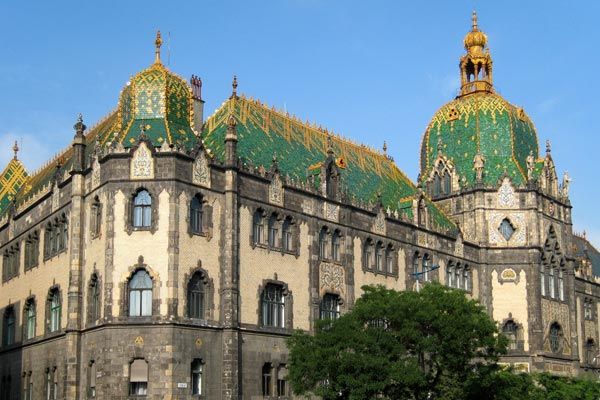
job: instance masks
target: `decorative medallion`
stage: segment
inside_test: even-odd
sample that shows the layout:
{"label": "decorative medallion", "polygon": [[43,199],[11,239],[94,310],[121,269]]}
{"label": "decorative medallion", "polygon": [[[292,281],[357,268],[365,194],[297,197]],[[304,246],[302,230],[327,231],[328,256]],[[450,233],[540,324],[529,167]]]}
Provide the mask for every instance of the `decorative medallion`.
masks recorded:
{"label": "decorative medallion", "polygon": [[515,270],[511,268],[507,268],[503,270],[502,271],[499,277],[499,281],[502,283],[507,282],[513,282],[517,283],[518,281],[518,276]]}
{"label": "decorative medallion", "polygon": [[372,231],[377,234],[384,236],[386,235],[386,218],[383,209],[381,209],[377,215],[375,219],[374,223],[372,227]]}
{"label": "decorative medallion", "polygon": [[134,344],[137,346],[143,346],[144,344],[144,340],[142,336],[137,336],[134,340]]}
{"label": "decorative medallion", "polygon": [[337,222],[339,217],[339,206],[326,202],[324,204],[324,215],[326,219]]}
{"label": "decorative medallion", "polygon": [[195,341],[195,347],[198,349],[202,347],[203,343],[202,339],[199,336]]}
{"label": "decorative medallion", "polygon": [[269,185],[269,202],[276,205],[283,206],[284,200],[284,193],[283,184],[281,180],[280,176],[277,172],[273,177],[272,181]]}
{"label": "decorative medallion", "polygon": [[97,156],[93,158],[92,167],[91,183],[92,189],[97,188],[100,184],[100,164],[98,160]]}
{"label": "decorative medallion", "polygon": [[342,266],[330,263],[321,263],[320,268],[320,288],[321,292],[327,291],[331,291],[341,293],[345,292],[344,287],[344,269]]}
{"label": "decorative medallion", "polygon": [[196,159],[193,164],[193,170],[192,175],[193,183],[199,185],[210,187],[211,185],[211,176],[210,167],[207,159],[205,153],[201,151]]}
{"label": "decorative medallion", "polygon": [[154,178],[154,161],[151,152],[146,143],[142,141],[139,146],[135,151],[132,158],[130,166],[130,174],[131,179],[150,179]]}
{"label": "decorative medallion", "polygon": [[503,182],[498,191],[498,206],[504,208],[510,208],[515,207],[516,203],[516,198],[514,190],[508,178],[504,178]]}

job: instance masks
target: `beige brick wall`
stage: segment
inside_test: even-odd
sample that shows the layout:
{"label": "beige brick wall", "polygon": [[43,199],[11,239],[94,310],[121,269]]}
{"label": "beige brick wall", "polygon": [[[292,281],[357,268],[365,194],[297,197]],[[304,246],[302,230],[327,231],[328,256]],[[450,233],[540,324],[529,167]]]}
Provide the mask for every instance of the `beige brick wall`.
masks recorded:
{"label": "beige brick wall", "polygon": [[115,194],[115,201],[114,210],[115,214],[114,251],[114,262],[113,279],[114,284],[113,297],[113,315],[119,315],[119,309],[122,301],[119,285],[127,280],[130,276],[130,267],[137,264],[139,255],[144,256],[144,262],[148,267],[153,278],[159,280],[159,295],[162,300],[160,307],[160,315],[167,316],[167,289],[166,285],[168,266],[168,240],[169,218],[169,193],[164,190],[158,194],[159,203],[158,208],[158,223],[156,232],[143,231],[133,232],[129,235],[125,229],[125,215],[126,197],[121,190]]}
{"label": "beige brick wall", "polygon": [[493,319],[500,322],[507,318],[511,312],[515,322],[522,325],[523,330],[524,350],[529,351],[528,322],[527,281],[525,271],[520,271],[518,280],[515,282],[508,282],[500,283],[498,279],[498,272],[494,270],[492,273],[492,295]]}
{"label": "beige brick wall", "polygon": [[308,234],[308,227],[304,224],[300,224],[300,255],[297,259],[294,255],[284,254],[257,247],[253,249],[250,245],[250,235],[252,227],[252,213],[247,207],[241,207],[239,216],[240,226],[240,298],[240,322],[250,324],[256,324],[258,320],[257,312],[259,305],[259,286],[263,285],[263,279],[273,279],[277,273],[277,279],[286,283],[293,294],[294,310],[294,328],[309,330],[309,252],[308,245],[312,239]]}

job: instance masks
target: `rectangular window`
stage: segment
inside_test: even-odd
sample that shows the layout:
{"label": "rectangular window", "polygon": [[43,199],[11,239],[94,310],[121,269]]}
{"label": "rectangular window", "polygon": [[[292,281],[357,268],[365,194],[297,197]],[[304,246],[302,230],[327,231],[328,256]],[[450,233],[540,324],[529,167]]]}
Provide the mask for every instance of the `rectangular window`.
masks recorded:
{"label": "rectangular window", "polygon": [[148,373],[148,365],[146,361],[142,359],[136,359],[131,363],[130,368],[130,389],[129,394],[132,395],[144,396],[147,395]]}
{"label": "rectangular window", "polygon": [[269,229],[269,234],[268,243],[270,247],[277,247],[277,243],[278,231],[277,227],[273,226],[270,226]]}
{"label": "rectangular window", "polygon": [[332,243],[332,257],[335,262],[340,262],[341,260],[341,246],[339,234],[337,232],[333,234]]}
{"label": "rectangular window", "polygon": [[277,374],[277,396],[287,396],[287,369],[285,364],[283,364],[279,366]]}
{"label": "rectangular window", "polygon": [[202,385],[203,365],[202,360],[198,359],[194,359],[192,363],[192,372],[191,376],[192,386],[192,395],[202,395]]}
{"label": "rectangular window", "polygon": [[549,296],[554,299],[555,297],[555,286],[554,269],[550,267],[548,279]]}
{"label": "rectangular window", "polygon": [[93,361],[90,362],[89,377],[89,387],[88,394],[89,392],[89,397],[95,398],[96,396],[96,380],[97,372],[96,363]]}
{"label": "rectangular window", "polygon": [[270,363],[265,363],[262,369],[262,392],[263,396],[271,396],[272,390],[271,388],[272,384],[272,367]]}
{"label": "rectangular window", "polygon": [[541,295],[544,296],[546,295],[546,291],[545,274],[545,270],[544,266],[541,266],[540,271],[540,279]]}

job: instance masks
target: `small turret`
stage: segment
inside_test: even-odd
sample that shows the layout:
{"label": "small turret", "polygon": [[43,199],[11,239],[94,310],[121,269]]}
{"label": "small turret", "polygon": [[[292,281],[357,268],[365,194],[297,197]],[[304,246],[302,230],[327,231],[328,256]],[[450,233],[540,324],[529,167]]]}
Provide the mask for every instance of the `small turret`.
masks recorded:
{"label": "small turret", "polygon": [[86,143],[84,133],[86,126],[83,122],[82,114],[79,114],[76,124],[74,125],[75,135],[73,141],[73,164],[72,168],[71,173],[82,173],[85,168],[85,155]]}

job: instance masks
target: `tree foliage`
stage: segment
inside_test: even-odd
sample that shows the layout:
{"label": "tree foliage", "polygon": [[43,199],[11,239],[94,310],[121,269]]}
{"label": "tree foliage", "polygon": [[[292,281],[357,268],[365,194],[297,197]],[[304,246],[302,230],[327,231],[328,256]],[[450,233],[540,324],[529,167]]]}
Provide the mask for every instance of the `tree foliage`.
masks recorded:
{"label": "tree foliage", "polygon": [[357,399],[378,398],[423,400],[436,398],[463,399],[469,383],[495,372],[495,360],[505,349],[505,338],[498,334],[496,325],[477,302],[466,298],[464,292],[446,288],[438,284],[428,284],[419,292],[409,291],[399,292],[381,287],[364,286],[364,295],[357,300],[353,310],[334,321],[319,321],[315,335],[297,332],[289,339],[290,357],[290,381],[296,394],[315,394],[325,399]]}

